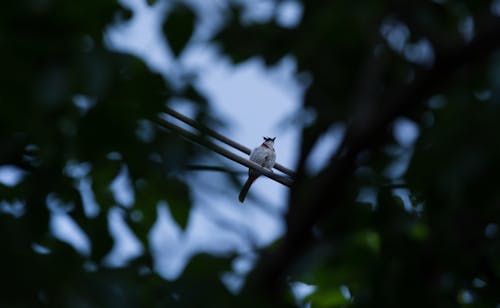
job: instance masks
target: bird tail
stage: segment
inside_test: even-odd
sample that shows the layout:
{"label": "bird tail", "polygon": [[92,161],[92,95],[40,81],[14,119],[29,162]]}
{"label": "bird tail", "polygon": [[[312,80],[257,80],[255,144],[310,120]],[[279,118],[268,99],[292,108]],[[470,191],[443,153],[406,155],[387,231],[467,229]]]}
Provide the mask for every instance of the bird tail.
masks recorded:
{"label": "bird tail", "polygon": [[249,175],[249,176],[242,189],[239,195],[239,200],[242,204],[243,203],[250,188],[253,183],[257,178],[256,176]]}

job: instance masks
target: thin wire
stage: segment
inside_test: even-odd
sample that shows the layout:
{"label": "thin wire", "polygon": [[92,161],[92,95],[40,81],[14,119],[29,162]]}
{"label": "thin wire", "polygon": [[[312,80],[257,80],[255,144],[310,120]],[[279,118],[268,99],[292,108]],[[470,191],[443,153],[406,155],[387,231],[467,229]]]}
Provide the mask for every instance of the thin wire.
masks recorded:
{"label": "thin wire", "polygon": [[198,135],[178,126],[163,118],[158,117],[155,119],[155,123],[160,126],[168,129],[174,131],[185,138],[191,141],[204,146],[221,155],[227,158],[245,166],[256,170],[263,175],[276,181],[277,182],[289,187],[291,187],[293,181],[291,177],[278,175],[279,174],[274,173],[268,169],[262,167],[254,162],[247,159],[241,157],[231,152],[226,149],[219,146]]}
{"label": "thin wire", "polygon": [[[165,113],[195,128],[201,132],[206,134],[234,148],[248,155],[251,153],[251,149],[226,137],[215,131],[187,117],[176,111],[171,108],[167,107]],[[291,177],[295,177],[295,172],[277,163],[276,162],[274,168],[290,176]]]}

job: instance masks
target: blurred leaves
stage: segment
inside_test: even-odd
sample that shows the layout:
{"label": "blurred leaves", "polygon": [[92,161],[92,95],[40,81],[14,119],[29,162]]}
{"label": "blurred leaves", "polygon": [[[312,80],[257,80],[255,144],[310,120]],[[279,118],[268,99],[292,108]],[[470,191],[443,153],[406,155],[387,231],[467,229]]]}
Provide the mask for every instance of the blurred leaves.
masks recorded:
{"label": "blurred leaves", "polygon": [[[172,87],[164,77],[154,72],[138,57],[110,50],[107,28],[131,21],[132,13],[115,1],[20,0],[0,4],[0,65],[4,71],[0,80],[0,102],[3,117],[0,123],[0,165],[16,166],[24,175],[16,186],[0,185],[0,273],[5,285],[0,292],[0,307],[109,307],[290,306],[289,291],[281,289],[290,281],[305,281],[316,289],[302,301],[320,307],[443,307],[466,306],[493,307],[499,304],[500,272],[500,199],[498,195],[500,164],[499,41],[493,36],[500,28],[490,3],[475,1],[312,1],[302,3],[302,20],[295,28],[284,28],[275,20],[280,8],[273,1],[269,19],[248,23],[244,6],[232,0],[223,8],[224,20],[211,42],[217,44],[222,55],[237,64],[259,56],[271,67],[286,56],[295,59],[298,79],[306,85],[302,110],[313,118],[301,130],[297,185],[291,190],[286,237],[259,253],[262,264],[286,260],[267,268],[267,280],[255,285],[251,273],[240,295],[232,294],[222,276],[233,271],[234,255],[194,255],[178,280],[168,281],[157,275],[150,240],[151,227],[157,222],[157,206],[165,201],[176,223],[185,231],[191,213],[193,184],[186,181],[183,168],[204,152],[176,136],[159,131],[148,121],[175,100],[190,101],[196,108],[196,121],[222,126],[213,116],[208,99],[198,90],[195,78],[186,77],[184,88]],[[162,26],[163,35],[177,60],[192,40],[201,16],[187,2],[170,2]],[[122,267],[111,268],[104,261],[115,244],[109,226],[109,210],[121,208],[125,221],[144,248],[144,253]],[[316,143],[334,124],[346,126],[345,139],[339,151],[318,174],[307,174],[305,164]],[[65,211],[83,231],[91,243],[91,255],[82,255],[71,246],[55,238],[50,222],[56,210]],[[405,117],[417,123],[419,135],[415,144],[404,147],[396,141],[394,119]],[[124,204],[111,185],[125,171],[133,204]],[[89,192],[83,193],[82,183],[86,183],[98,209],[89,210]],[[305,235],[294,229],[302,219],[310,220]],[[86,170],[69,174],[67,166],[85,164]],[[395,165],[402,170],[395,175],[386,171]],[[147,0],[147,5],[154,6],[160,2]],[[456,67],[442,69],[451,63]]]}
{"label": "blurred leaves", "polygon": [[180,227],[184,229],[186,227],[191,207],[191,202],[188,185],[176,179],[164,179],[154,176],[147,179],[149,180],[142,179],[137,183],[136,198],[136,204],[142,208],[141,216],[148,222],[148,225],[154,222],[156,210],[156,206],[159,200],[167,201],[171,214]]}
{"label": "blurred leaves", "polygon": [[[153,72],[139,58],[108,50],[105,30],[114,23],[126,22],[132,15],[115,1],[81,1],[74,3],[56,0],[40,1],[22,1],[2,4],[0,12],[0,41],[4,47],[0,52],[0,63],[5,70],[0,87],[0,100],[4,117],[0,124],[0,165],[8,164],[19,167],[25,175],[16,187],[1,186],[0,209],[2,256],[0,274],[8,286],[0,292],[0,306],[28,307],[44,305],[64,307],[87,306],[123,307],[152,306],[141,304],[154,289],[165,282],[157,277],[152,281],[137,285],[137,279],[145,280],[155,275],[141,275],[141,268],[152,268],[152,258],[147,252],[124,269],[110,270],[103,267],[104,260],[115,244],[110,232],[108,211],[119,202],[110,187],[125,166],[136,202],[126,215],[127,221],[144,245],[148,245],[148,234],[157,219],[156,206],[162,200],[169,202],[174,216],[181,226],[186,225],[191,205],[188,186],[171,174],[170,152],[165,150],[173,139],[157,133],[149,120],[163,110],[166,101],[172,97],[172,90],[163,77]],[[91,255],[82,256],[70,246],[56,239],[53,234],[52,217],[55,211],[65,211],[84,232],[91,244]],[[171,154],[184,162],[195,155],[192,146],[184,144]],[[186,44],[193,30],[195,16],[191,16],[189,35],[177,36],[175,44]],[[81,181],[87,181],[91,195],[81,191]],[[95,199],[97,209],[87,209],[89,198]],[[184,17],[172,17],[172,21],[181,22]],[[80,163],[85,164],[88,171],[79,170]],[[73,174],[68,173],[68,165],[73,165]],[[108,301],[109,294],[114,294],[113,302]],[[192,88],[191,95],[201,96]]]}
{"label": "blurred leaves", "polygon": [[216,257],[205,254],[201,254],[196,256],[191,260],[182,277],[172,285],[172,290],[173,298],[178,301],[178,305],[189,307],[196,307],[208,305],[212,306],[231,306],[238,302],[223,284],[220,278],[221,273],[229,270],[230,261],[232,260],[232,256],[224,257]]}
{"label": "blurred leaves", "polygon": [[189,190],[188,186],[184,183],[177,181],[170,181],[166,187],[165,187],[169,196],[167,200],[170,206],[169,207],[172,215],[181,228],[185,228],[187,224],[189,216],[191,200],[189,194]]}
{"label": "blurred leaves", "polygon": [[193,34],[196,21],[196,16],[194,11],[188,6],[179,2],[175,2],[174,6],[166,17],[162,29],[171,49],[175,56],[179,56],[189,41]]}
{"label": "blurred leaves", "polygon": [[[241,22],[239,8],[234,9],[230,26],[221,30],[216,39],[236,64],[259,54],[270,66],[289,53],[295,57],[299,71],[311,74],[313,80],[305,94],[304,105],[315,112],[316,118],[302,133],[299,173],[317,139],[338,121],[346,121],[348,129],[343,148],[317,176],[310,176],[304,171],[291,195],[288,217],[288,231],[283,244],[270,251],[271,256],[262,261],[261,268],[271,273],[258,282],[265,284],[263,293],[279,284],[295,275],[318,288],[310,297],[313,305],[383,307],[416,306],[450,306],[467,303],[498,302],[498,297],[483,298],[467,291],[475,276],[488,276],[490,284],[498,286],[497,258],[490,254],[492,247],[485,239],[485,228],[499,223],[498,208],[498,148],[498,104],[493,98],[497,86],[492,87],[492,71],[496,72],[498,41],[493,35],[486,40],[478,33],[498,30],[498,21],[491,15],[489,6],[465,1],[453,2],[411,1],[403,4],[389,1],[317,1],[305,4],[302,22],[296,29],[281,29],[273,21],[251,24]],[[403,157],[404,152],[391,135],[392,116],[403,115],[418,122],[421,135],[411,153],[405,152],[410,166],[394,179],[385,171]],[[425,76],[435,60],[450,66],[449,59],[440,55],[459,53],[466,42],[477,37],[477,52],[484,52],[481,57],[464,59],[460,70],[450,69],[447,82],[435,76]],[[369,184],[375,204],[362,206],[357,203],[355,192],[363,189]],[[430,63],[428,69],[416,60],[416,46],[423,40],[429,40],[430,52],[418,52]],[[436,109],[425,104],[434,94],[443,96],[447,104]],[[350,155],[355,162],[351,173],[343,173],[344,166],[334,164]],[[346,285],[353,295],[353,302],[344,303],[338,289]],[[404,194],[388,187],[387,181],[403,182]],[[417,91],[411,92],[419,85],[416,75],[433,80]],[[398,21],[389,33],[382,32],[382,26],[392,20]],[[297,229],[300,222],[314,229]],[[283,277],[278,276],[276,267],[284,268]],[[301,266],[281,266],[295,261]],[[328,171],[336,181],[328,182]],[[404,92],[415,94],[405,98]],[[401,100],[389,105],[398,96]],[[339,172],[347,177],[338,179]],[[378,127],[374,123],[388,122]],[[370,137],[360,141],[363,134]]]}
{"label": "blurred leaves", "polygon": [[349,303],[348,301],[341,292],[339,288],[333,289],[319,290],[315,291],[314,295],[309,298],[312,304],[316,307],[342,307]]}

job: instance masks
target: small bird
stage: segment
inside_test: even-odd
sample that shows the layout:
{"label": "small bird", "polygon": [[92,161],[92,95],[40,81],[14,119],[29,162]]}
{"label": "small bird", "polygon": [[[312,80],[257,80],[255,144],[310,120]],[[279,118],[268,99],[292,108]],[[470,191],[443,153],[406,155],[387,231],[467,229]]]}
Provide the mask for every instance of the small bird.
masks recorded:
{"label": "small bird", "polygon": [[[264,141],[261,145],[253,150],[252,151],[249,158],[250,160],[271,171],[275,163],[276,159],[276,154],[274,148],[274,142],[276,138],[263,137]],[[248,192],[250,187],[256,179],[260,176],[259,172],[253,169],[249,169],[247,181],[245,183],[239,195],[239,201],[243,203]]]}

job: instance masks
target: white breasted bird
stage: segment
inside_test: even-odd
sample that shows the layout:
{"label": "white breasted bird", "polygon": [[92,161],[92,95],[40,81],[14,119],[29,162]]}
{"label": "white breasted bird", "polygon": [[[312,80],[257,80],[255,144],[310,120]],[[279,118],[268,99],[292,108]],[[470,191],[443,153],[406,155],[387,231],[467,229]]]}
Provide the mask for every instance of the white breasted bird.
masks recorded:
{"label": "white breasted bird", "polygon": [[[276,160],[276,154],[274,148],[274,142],[276,138],[263,137],[265,141],[259,146],[251,151],[249,159],[263,167],[269,169],[271,172]],[[239,201],[244,203],[244,201],[249,189],[255,180],[260,176],[259,172],[253,169],[249,169],[247,181],[245,183],[239,195]]]}

